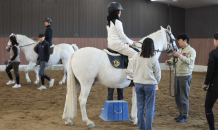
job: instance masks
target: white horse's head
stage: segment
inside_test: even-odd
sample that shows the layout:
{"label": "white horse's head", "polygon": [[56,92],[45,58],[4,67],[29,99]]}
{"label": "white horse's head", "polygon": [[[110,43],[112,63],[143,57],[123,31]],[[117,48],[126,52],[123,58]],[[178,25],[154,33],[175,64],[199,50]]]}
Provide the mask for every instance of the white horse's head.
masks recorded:
{"label": "white horse's head", "polygon": [[[169,56],[172,56],[173,51],[174,51],[178,52],[178,48],[176,44],[176,40],[174,36],[171,31],[171,27],[168,25],[166,30],[167,34],[167,43],[168,44],[164,45],[163,51],[168,53]],[[164,30],[164,29],[162,26],[161,28]]]}
{"label": "white horse's head", "polygon": [[[30,44],[37,42],[33,40],[24,35],[16,34],[12,33],[9,37],[10,38],[11,37],[15,37],[17,41],[19,44],[19,46],[22,46]],[[9,52],[12,45],[11,41],[9,40],[6,48],[7,52],[8,50]]]}
{"label": "white horse's head", "polygon": [[[171,56],[173,51],[178,51],[177,46],[175,42],[175,38],[171,31],[171,28],[168,24],[167,29],[163,28],[162,26],[160,27],[161,29],[156,32],[149,35],[143,38],[136,43],[136,48],[141,51],[141,47],[143,42],[146,38],[150,38],[153,39],[155,48],[155,50],[160,51],[167,52],[169,56]],[[160,53],[158,53],[157,55],[159,58],[160,54]]]}
{"label": "white horse's head", "polygon": [[[9,39],[7,46],[6,45],[6,50],[9,52],[12,46],[12,44],[10,40]],[[12,33],[9,37],[9,38],[12,37],[16,37],[16,35]]]}

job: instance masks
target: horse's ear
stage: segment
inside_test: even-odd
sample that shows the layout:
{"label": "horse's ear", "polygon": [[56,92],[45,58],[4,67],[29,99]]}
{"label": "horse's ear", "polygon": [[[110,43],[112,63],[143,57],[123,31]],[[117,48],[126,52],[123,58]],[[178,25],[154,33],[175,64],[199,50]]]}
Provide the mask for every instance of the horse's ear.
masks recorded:
{"label": "horse's ear", "polygon": [[15,34],[11,33],[11,35],[9,37],[13,36]]}
{"label": "horse's ear", "polygon": [[170,34],[171,32],[171,28],[168,24],[167,29],[167,30]]}
{"label": "horse's ear", "polygon": [[160,25],[161,30],[163,30],[165,29],[161,26]]}

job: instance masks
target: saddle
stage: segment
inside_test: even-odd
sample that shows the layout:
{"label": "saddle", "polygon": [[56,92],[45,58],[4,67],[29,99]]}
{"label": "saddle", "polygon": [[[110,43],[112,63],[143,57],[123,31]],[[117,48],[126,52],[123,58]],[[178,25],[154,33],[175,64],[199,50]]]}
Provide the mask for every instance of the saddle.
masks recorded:
{"label": "saddle", "polygon": [[[54,48],[54,44],[53,43],[51,47],[50,45],[50,55],[54,54],[53,53]],[[37,47],[39,43],[34,47],[34,51],[38,54],[37,48],[38,49]]]}
{"label": "saddle", "polygon": [[[128,65],[129,59],[128,61],[128,56],[123,55],[118,52],[114,51],[109,48],[105,48],[107,49],[102,50],[107,53],[109,60],[112,66],[118,69],[126,69]],[[132,48],[137,52],[139,52],[139,50],[130,46]]]}

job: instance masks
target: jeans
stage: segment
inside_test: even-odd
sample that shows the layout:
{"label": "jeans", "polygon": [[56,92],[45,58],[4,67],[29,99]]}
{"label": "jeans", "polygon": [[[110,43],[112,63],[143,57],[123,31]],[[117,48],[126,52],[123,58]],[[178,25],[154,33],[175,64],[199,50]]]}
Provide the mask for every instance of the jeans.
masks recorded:
{"label": "jeans", "polygon": [[45,61],[40,61],[40,66],[39,75],[42,76],[43,76],[45,68],[47,67],[47,62]]}
{"label": "jeans", "polygon": [[41,81],[43,86],[44,84],[44,78],[46,78],[49,82],[50,80],[50,79],[45,73],[44,75],[44,71],[47,66],[47,62],[45,61],[40,61],[40,69],[39,74],[41,77]]}
{"label": "jeans", "polygon": [[[135,85],[135,89],[137,97],[137,112],[138,122],[138,126],[140,130],[152,130],[152,124],[154,115],[155,105],[155,96],[156,90],[155,86],[157,85],[150,85],[140,84],[136,83]],[[145,105],[146,107],[146,124],[145,122],[145,118],[144,120],[145,114]]]}

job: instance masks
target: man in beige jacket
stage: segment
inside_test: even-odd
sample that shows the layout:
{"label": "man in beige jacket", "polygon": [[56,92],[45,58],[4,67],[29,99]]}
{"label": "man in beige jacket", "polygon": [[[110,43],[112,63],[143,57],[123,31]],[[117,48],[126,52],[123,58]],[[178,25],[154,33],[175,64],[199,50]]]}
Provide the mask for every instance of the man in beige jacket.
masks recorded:
{"label": "man in beige jacket", "polygon": [[173,56],[178,58],[178,60],[174,65],[173,58],[172,58],[164,63],[169,66],[169,62],[172,65],[176,66],[176,72],[177,82],[174,83],[174,85],[177,85],[177,89],[175,91],[175,100],[180,114],[179,116],[174,118],[177,122],[187,122],[187,120],[189,109],[189,100],[188,98],[190,90],[190,86],[192,79],[192,73],[196,56],[196,52],[189,44],[189,36],[186,34],[180,34],[177,39],[180,47],[182,47],[179,49],[179,53],[175,52],[174,51]]}

